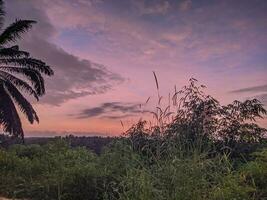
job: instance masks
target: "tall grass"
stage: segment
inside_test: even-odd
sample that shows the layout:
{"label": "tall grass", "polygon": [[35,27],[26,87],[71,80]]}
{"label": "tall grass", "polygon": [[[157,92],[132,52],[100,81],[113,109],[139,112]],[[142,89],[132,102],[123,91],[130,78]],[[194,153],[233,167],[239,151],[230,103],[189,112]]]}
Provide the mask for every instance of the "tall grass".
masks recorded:
{"label": "tall grass", "polygon": [[267,185],[267,149],[262,150],[258,153],[254,153],[254,157],[251,161],[245,162],[240,162],[238,166],[234,166],[232,161],[229,156],[225,154],[221,154],[211,157],[209,152],[201,152],[192,150],[191,155],[180,153],[180,150],[173,150],[168,152],[169,155],[165,157],[155,158],[136,151],[132,147],[128,140],[123,139],[116,142],[109,147],[99,156],[96,155],[82,148],[71,148],[62,140],[42,146],[36,145],[25,146],[19,145],[6,150],[0,150],[0,194],[9,197],[18,198],[41,199],[59,199],[63,200],[70,199],[112,199],[147,200],[154,199],[158,200],[215,199],[263,199],[266,197]]}
{"label": "tall grass", "polygon": [[[155,71],[154,76],[158,95],[157,108],[153,114],[156,120],[155,124],[141,120],[124,133],[122,137],[112,143],[104,149],[99,156],[83,148],[71,148],[67,139],[62,138],[42,146],[38,145],[13,145],[10,149],[0,149],[0,195],[15,198],[24,198],[40,200],[82,200],[86,199],[99,200],[185,200],[219,200],[246,199],[258,200],[267,198],[267,153],[266,140],[262,135],[266,130],[253,123],[246,122],[267,113],[257,100],[233,103],[226,106],[221,106],[218,101],[203,92],[204,86],[198,85],[196,79],[190,79],[189,85],[178,91],[175,87],[173,96],[168,95],[168,105],[163,108],[162,97],[159,92],[159,83]],[[150,101],[149,97],[146,102]]]}

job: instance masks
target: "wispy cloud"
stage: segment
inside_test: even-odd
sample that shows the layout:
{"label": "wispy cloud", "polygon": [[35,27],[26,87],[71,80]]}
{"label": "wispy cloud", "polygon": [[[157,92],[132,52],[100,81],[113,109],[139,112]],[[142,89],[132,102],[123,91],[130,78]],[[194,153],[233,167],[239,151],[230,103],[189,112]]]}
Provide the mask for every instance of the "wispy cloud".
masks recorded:
{"label": "wispy cloud", "polygon": [[243,88],[236,90],[230,91],[230,93],[240,94],[245,93],[243,94],[248,94],[251,95],[247,98],[250,98],[248,99],[255,98],[261,101],[261,103],[265,105],[266,107],[267,105],[267,84],[263,84],[265,85],[260,85],[256,86]]}
{"label": "wispy cloud", "polygon": [[243,88],[236,90],[231,91],[231,93],[246,93],[250,92],[248,93],[255,92],[267,92],[267,84],[263,85],[260,85],[251,87]]}
{"label": "wispy cloud", "polygon": [[[167,92],[174,84],[184,85],[189,77],[194,76],[207,85],[209,91],[224,103],[237,99],[259,96],[265,99],[266,89],[262,87],[249,87],[258,84],[266,84],[266,75],[267,31],[266,20],[267,0],[252,1],[244,0],[207,1],[187,0],[61,0],[55,1],[41,0],[7,0],[7,12],[14,18],[30,18],[39,21],[30,34],[25,35],[22,45],[34,55],[45,60],[54,67],[56,75],[50,79],[46,81],[48,90],[42,102],[60,106],[51,108],[47,105],[36,105],[41,111],[42,119],[46,122],[46,126],[41,124],[38,127],[58,130],[58,124],[52,125],[60,117],[64,118],[59,130],[96,130],[100,132],[112,129],[114,134],[120,125],[116,125],[112,119],[125,118],[135,115],[136,112],[112,110],[112,106],[102,107],[106,101],[119,103],[127,106],[133,99],[137,102],[142,102],[144,97],[153,95],[154,87],[151,72],[155,70],[160,74],[162,93]],[[74,117],[90,117],[91,124],[87,119],[78,119],[68,118],[68,113],[76,113],[78,110],[88,110],[89,116],[84,113]],[[128,81],[124,81],[124,77],[130,77]],[[236,87],[236,91],[228,92]],[[122,77],[114,72],[121,73]],[[99,62],[104,65],[95,64]]]}
{"label": "wispy cloud", "polygon": [[192,6],[192,0],[185,0],[181,2],[179,6],[179,10],[184,11],[190,10]]}
{"label": "wispy cloud", "polygon": [[[16,18],[29,18],[38,21],[37,26],[30,32],[24,36],[24,40],[21,43],[21,47],[29,51],[34,56],[40,58],[52,66],[55,72],[55,75],[47,80],[47,95],[39,102],[54,105],[59,105],[68,100],[89,95],[91,95],[103,93],[109,90],[116,84],[121,83],[124,79],[119,75],[108,70],[106,66],[99,64],[87,59],[82,59],[63,50],[51,42],[57,34],[57,30],[52,24],[44,11],[44,10],[39,9],[35,1],[29,1],[27,4],[13,0],[8,1],[8,12],[9,16],[16,16]],[[15,18],[9,17],[9,21]]]}
{"label": "wispy cloud", "polygon": [[77,117],[80,118],[84,118],[101,117],[105,118],[114,119],[122,118],[132,116],[136,114],[141,112],[140,108],[140,104],[129,103],[115,102],[107,102],[109,103],[104,103],[97,107],[90,108],[82,110],[78,115]]}
{"label": "wispy cloud", "polygon": [[168,0],[153,1],[141,0],[135,1],[137,0],[131,0],[132,4],[136,7],[141,15],[159,14],[161,15],[167,13],[170,8],[170,4]]}

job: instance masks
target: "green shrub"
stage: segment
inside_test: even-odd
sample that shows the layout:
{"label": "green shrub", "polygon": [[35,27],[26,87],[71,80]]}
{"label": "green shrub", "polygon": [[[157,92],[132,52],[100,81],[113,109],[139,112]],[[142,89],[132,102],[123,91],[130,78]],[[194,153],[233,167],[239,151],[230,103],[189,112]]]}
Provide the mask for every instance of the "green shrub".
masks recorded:
{"label": "green shrub", "polygon": [[[128,130],[123,137],[115,139],[99,156],[83,148],[73,148],[67,143],[68,139],[59,138],[44,145],[14,145],[6,150],[0,150],[0,194],[9,197],[42,200],[149,200],[233,200],[258,200],[267,199],[267,155],[266,140],[263,136],[266,130],[253,123],[248,123],[248,119],[252,121],[267,113],[258,100],[248,100],[244,102],[235,102],[226,106],[221,106],[218,101],[202,92],[203,86],[196,86],[196,80],[190,79],[190,85],[175,94],[173,101],[178,110],[173,120],[169,120],[170,114],[170,105],[165,109],[158,107],[154,115],[157,120],[156,125],[148,127],[145,121],[141,121]],[[177,103],[177,94],[184,94],[179,103]],[[161,98],[158,94],[160,103]]]}

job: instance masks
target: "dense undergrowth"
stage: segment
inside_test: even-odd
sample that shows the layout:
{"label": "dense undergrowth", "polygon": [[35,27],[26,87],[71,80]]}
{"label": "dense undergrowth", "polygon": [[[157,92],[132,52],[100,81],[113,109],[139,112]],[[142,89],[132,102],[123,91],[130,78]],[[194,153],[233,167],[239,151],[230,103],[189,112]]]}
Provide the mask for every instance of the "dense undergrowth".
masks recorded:
{"label": "dense undergrowth", "polygon": [[[157,122],[153,126],[142,120],[125,132],[123,136],[110,144],[98,155],[81,147],[72,148],[67,140],[62,138],[43,145],[13,145],[7,149],[0,150],[0,194],[9,197],[36,199],[79,200],[92,199],[111,200],[115,199],[126,200],[191,200],[212,199],[216,200],[233,199],[253,199],[258,200],[267,198],[267,151],[265,135],[267,131],[253,122],[256,118],[266,114],[262,105],[256,100],[248,100],[244,102],[235,102],[226,106],[222,106],[213,98],[204,94],[201,89],[204,86],[197,86],[195,80],[191,80],[189,85],[174,94],[172,108],[176,110],[173,114],[170,105],[163,109],[160,104],[161,98],[159,94],[159,106],[153,114]],[[178,98],[178,94],[183,97]]]}
{"label": "dense undergrowth", "polygon": [[155,158],[136,152],[133,148],[126,140],[123,139],[113,144],[112,147],[108,148],[99,156],[95,155],[84,148],[71,149],[65,141],[60,140],[42,146],[36,145],[25,146],[19,145],[15,145],[7,151],[3,150],[0,151],[0,193],[5,196],[10,197],[37,199],[122,199],[143,200],[156,199],[160,200],[165,199],[175,200],[180,199],[263,199],[267,197],[267,149],[265,148],[251,154],[252,157],[250,161],[240,161],[234,165],[229,155],[225,154],[211,155],[206,151],[201,152],[191,149],[189,153],[183,153],[179,151],[168,152],[169,155],[163,158]]}

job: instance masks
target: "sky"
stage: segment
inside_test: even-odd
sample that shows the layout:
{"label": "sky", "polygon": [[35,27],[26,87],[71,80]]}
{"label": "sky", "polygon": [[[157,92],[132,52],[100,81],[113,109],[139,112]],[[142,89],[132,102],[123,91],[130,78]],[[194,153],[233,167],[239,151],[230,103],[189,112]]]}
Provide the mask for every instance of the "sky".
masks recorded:
{"label": "sky", "polygon": [[[142,116],[139,105],[144,104],[149,96],[151,101],[146,105],[146,110],[154,110],[157,94],[153,73],[154,70],[158,77],[160,93],[164,96],[163,101],[167,101],[169,92],[173,92],[174,86],[180,88],[188,83],[189,78],[194,77],[202,84],[207,86],[206,92],[216,98],[223,104],[231,103],[234,99],[241,100],[258,97],[267,107],[267,0],[261,0],[88,0],[9,0],[5,3],[7,16],[6,23],[10,23],[16,19],[32,19],[38,22],[30,31],[23,36],[23,40],[19,42],[21,48],[30,52],[32,56],[42,59],[54,69],[55,75],[50,78],[46,78],[46,95],[38,102],[33,103],[39,115],[40,123],[32,125],[23,120],[26,136],[52,136],[69,134],[80,135],[118,135]],[[262,126],[267,127],[267,119],[259,121]],[[124,124],[123,128],[120,121]]]}

